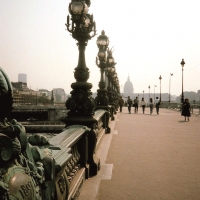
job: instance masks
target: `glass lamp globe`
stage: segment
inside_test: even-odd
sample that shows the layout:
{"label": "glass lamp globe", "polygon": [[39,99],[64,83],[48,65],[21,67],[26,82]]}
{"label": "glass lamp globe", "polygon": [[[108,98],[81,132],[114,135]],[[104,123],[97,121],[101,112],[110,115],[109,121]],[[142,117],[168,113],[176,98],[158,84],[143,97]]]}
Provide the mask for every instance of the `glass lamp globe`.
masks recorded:
{"label": "glass lamp globe", "polygon": [[70,14],[75,15],[87,14],[88,12],[88,8],[87,4],[86,4],[82,2],[79,1],[75,2],[71,2],[69,5],[69,10]]}
{"label": "glass lamp globe", "polygon": [[107,36],[105,35],[105,31],[102,31],[101,35],[99,36],[96,43],[97,43],[98,48],[101,48],[106,49],[109,44],[109,40]]}
{"label": "glass lamp globe", "polygon": [[109,72],[111,72],[111,67],[109,65],[107,68],[108,73]]}
{"label": "glass lamp globe", "polygon": [[115,67],[112,67],[111,71],[114,73],[115,71]]}

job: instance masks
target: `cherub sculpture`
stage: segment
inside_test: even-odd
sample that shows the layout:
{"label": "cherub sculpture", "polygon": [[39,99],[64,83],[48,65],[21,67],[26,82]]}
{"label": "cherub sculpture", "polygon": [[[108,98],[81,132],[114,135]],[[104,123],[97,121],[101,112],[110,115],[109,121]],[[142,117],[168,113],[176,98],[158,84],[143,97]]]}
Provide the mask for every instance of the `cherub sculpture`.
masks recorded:
{"label": "cherub sculpture", "polygon": [[[52,171],[52,166],[53,160],[51,157],[51,150],[45,147],[41,149],[37,146],[33,146],[28,143],[27,135],[24,126],[16,121],[17,120],[8,121],[6,117],[8,113],[12,111],[13,98],[12,97],[12,86],[7,76],[4,71],[0,67],[0,195],[1,199],[5,200],[9,199],[34,199],[38,200],[43,199],[42,194],[42,186],[44,189],[45,182],[48,178],[48,182],[52,178],[50,170]],[[47,140],[41,136],[40,145],[48,145]],[[49,169],[45,175],[45,168]]]}

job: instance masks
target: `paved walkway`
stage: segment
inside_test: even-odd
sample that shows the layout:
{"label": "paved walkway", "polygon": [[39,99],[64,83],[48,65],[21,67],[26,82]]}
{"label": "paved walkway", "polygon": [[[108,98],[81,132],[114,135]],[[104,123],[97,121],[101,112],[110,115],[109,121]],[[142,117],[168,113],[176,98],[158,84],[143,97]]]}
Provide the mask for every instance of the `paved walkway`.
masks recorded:
{"label": "paved walkway", "polygon": [[83,200],[162,200],[200,200],[200,118],[194,115],[190,118],[190,122],[185,122],[183,117],[178,112],[166,109],[160,109],[160,115],[155,115],[155,108],[153,115],[149,115],[149,109],[146,109],[146,114],[142,114],[140,107],[138,114],[128,114],[126,106],[121,113],[117,113],[115,121],[111,122],[112,133],[104,136],[100,149],[97,153],[101,159],[101,169],[98,175],[85,181],[85,182],[78,200]]}

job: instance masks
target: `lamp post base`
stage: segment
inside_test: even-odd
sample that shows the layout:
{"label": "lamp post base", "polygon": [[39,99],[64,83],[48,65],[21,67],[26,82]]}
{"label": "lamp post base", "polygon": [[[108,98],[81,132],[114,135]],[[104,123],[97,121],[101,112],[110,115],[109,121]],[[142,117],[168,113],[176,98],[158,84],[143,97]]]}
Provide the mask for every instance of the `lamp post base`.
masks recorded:
{"label": "lamp post base", "polygon": [[85,151],[88,152],[88,159],[89,169],[89,173],[88,177],[91,176],[97,175],[98,171],[100,168],[100,159],[96,156],[95,152],[97,141],[97,132],[95,128],[97,125],[97,120],[91,116],[69,116],[61,118],[61,121],[65,123],[67,127],[71,125],[81,125],[89,127],[91,129],[88,135],[87,136],[87,143]]}

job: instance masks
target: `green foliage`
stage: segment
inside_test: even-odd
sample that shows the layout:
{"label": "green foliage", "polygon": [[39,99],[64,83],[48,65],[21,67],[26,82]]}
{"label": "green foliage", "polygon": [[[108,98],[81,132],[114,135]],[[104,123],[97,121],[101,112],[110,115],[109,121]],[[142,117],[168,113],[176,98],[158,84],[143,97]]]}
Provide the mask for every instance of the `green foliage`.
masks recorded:
{"label": "green foliage", "polygon": [[38,97],[38,103],[40,103],[44,105],[52,103],[50,102],[52,101],[45,96],[40,96],[42,97]]}

